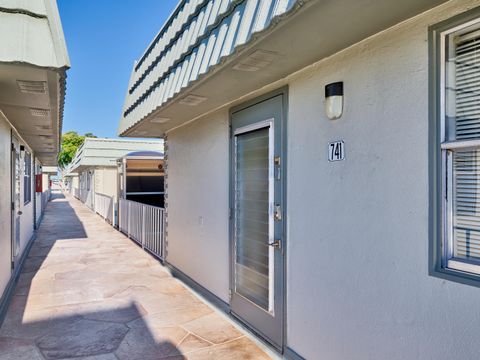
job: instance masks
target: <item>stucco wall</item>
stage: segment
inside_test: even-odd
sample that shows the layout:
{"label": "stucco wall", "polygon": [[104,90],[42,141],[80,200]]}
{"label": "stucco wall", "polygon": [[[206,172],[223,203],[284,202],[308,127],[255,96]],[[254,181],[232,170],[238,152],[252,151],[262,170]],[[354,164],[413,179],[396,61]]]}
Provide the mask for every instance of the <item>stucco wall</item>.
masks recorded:
{"label": "stucco wall", "polygon": [[167,261],[226,302],[228,302],[229,276],[228,230],[228,181],[229,144],[228,135],[228,111],[224,110],[180,128],[168,134],[168,159],[167,163],[168,189],[168,230]]}
{"label": "stucco wall", "polygon": [[109,168],[99,168],[95,169],[95,192],[99,194],[104,194],[104,195],[116,197],[117,191],[117,167]]}
{"label": "stucco wall", "polygon": [[[288,132],[288,324],[287,329],[288,345],[307,359],[477,359],[480,353],[479,331],[480,325],[480,289],[428,276],[428,26],[474,5],[480,5],[479,1],[454,1],[371,38],[308,69],[290,82]],[[340,120],[328,121],[324,114],[324,85],[336,81],[345,81],[345,114]],[[345,141],[346,161],[332,163],[327,162],[327,142],[340,139]]]}
{"label": "stucco wall", "polygon": [[0,188],[2,195],[0,198],[0,296],[2,295],[10,278],[11,272],[11,221],[10,198],[11,187],[10,172],[11,135],[9,125],[0,117]]}
{"label": "stucco wall", "polygon": [[72,176],[67,178],[69,182],[68,189],[68,190],[71,195],[75,195],[75,189],[77,189],[78,190],[80,185],[79,184],[79,176]]}
{"label": "stucco wall", "polygon": [[47,174],[42,174],[42,188],[44,192],[50,188],[49,181],[50,183],[49,175]]}
{"label": "stucco wall", "polygon": [[[1,191],[4,196],[0,196],[0,297],[4,290],[10,279],[11,273],[11,203],[11,127],[4,119],[0,117],[0,187]],[[32,188],[32,198],[30,202],[26,204],[24,202],[24,183],[23,178],[24,170],[24,158],[25,152],[23,152],[20,159],[22,175],[20,185],[20,209],[23,213],[20,217],[20,249],[19,256],[22,255],[29,241],[32,237],[34,229],[34,203],[33,199],[34,193],[33,179],[29,184]],[[33,153],[32,154],[31,174],[34,174]],[[27,144],[20,142],[21,146]]]}
{"label": "stucco wall", "polygon": [[[480,5],[478,0],[452,1],[368,39],[279,82],[277,87],[289,83],[288,139],[287,276],[287,345],[306,359],[477,359],[480,352],[478,330],[480,326],[480,289],[428,276],[428,40],[428,26]],[[228,108],[168,133],[168,261],[222,299],[228,302]],[[345,81],[345,110],[342,118],[332,122],[324,116],[324,85],[338,81]],[[347,160],[331,163],[327,159],[328,142],[340,139],[345,141]]]}

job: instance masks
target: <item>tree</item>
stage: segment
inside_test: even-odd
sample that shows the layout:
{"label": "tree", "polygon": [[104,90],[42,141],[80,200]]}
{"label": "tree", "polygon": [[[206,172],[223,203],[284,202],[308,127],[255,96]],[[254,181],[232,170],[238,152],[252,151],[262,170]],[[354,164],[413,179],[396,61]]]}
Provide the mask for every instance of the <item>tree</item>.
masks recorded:
{"label": "tree", "polygon": [[58,163],[60,167],[65,168],[69,164],[70,164],[74,157],[77,150],[84,142],[85,138],[89,137],[92,138],[96,138],[96,136],[91,133],[87,133],[83,136],[74,131],[70,131],[62,134],[62,141],[61,150],[58,157]]}

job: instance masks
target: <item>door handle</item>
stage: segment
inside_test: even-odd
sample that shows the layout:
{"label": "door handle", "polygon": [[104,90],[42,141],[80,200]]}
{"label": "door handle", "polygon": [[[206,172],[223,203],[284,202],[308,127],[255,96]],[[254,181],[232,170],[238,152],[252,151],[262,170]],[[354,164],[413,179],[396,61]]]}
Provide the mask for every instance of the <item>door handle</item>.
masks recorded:
{"label": "door handle", "polygon": [[22,211],[18,211],[17,214],[17,215],[21,215],[24,213]]}
{"label": "door handle", "polygon": [[268,245],[280,250],[282,246],[281,245],[281,240],[275,240],[274,242],[270,243],[268,243]]}

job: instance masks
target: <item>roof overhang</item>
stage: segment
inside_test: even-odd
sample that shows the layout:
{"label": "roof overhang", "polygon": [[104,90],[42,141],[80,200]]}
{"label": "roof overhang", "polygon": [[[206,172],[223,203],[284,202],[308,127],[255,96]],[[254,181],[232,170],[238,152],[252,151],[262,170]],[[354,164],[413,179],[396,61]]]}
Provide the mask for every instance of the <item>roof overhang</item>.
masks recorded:
{"label": "roof overhang", "polygon": [[[333,1],[305,0],[299,2],[288,12],[275,19],[270,26],[260,33],[254,34],[254,38],[245,45],[238,48],[232,55],[225,58],[189,86],[183,89],[164,104],[142,119],[136,119],[135,124],[122,124],[119,131],[120,135],[134,137],[139,134],[146,137],[163,137],[165,133],[211,111],[219,108],[283,78],[309,65],[334,54],[370,36],[445,2],[447,0],[385,0],[381,1],[361,0],[337,0]],[[267,65],[254,71],[248,65],[255,61],[256,54],[268,54],[272,58]],[[193,97],[203,101],[189,101]]]}
{"label": "roof overhang", "polygon": [[33,150],[43,165],[56,165],[58,152],[60,147],[60,141],[63,117],[63,112],[65,93],[66,69],[51,69],[25,64],[0,63],[0,108],[6,118]]}
{"label": "roof overhang", "polygon": [[3,1],[0,10],[0,86],[0,109],[8,121],[34,152],[43,165],[56,165],[60,142],[66,86],[66,71],[70,65],[56,0],[37,0],[35,1]]}
{"label": "roof overhang", "polygon": [[73,166],[72,165],[71,171],[77,172],[78,173],[93,168],[116,168],[118,163],[114,160],[109,160],[108,162],[101,160],[97,160],[99,161],[88,161],[88,163],[80,163]]}

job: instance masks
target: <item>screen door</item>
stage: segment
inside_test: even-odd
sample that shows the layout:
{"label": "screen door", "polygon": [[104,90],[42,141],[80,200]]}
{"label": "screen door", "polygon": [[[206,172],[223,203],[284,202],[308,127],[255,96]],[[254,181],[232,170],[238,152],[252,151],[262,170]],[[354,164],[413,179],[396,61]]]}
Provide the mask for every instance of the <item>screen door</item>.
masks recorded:
{"label": "screen door", "polygon": [[234,314],[264,336],[270,342],[279,348],[283,347],[283,271],[284,256],[283,245],[283,176],[281,167],[282,157],[282,94],[231,115],[232,116],[232,209],[233,217],[232,290],[231,309]]}

